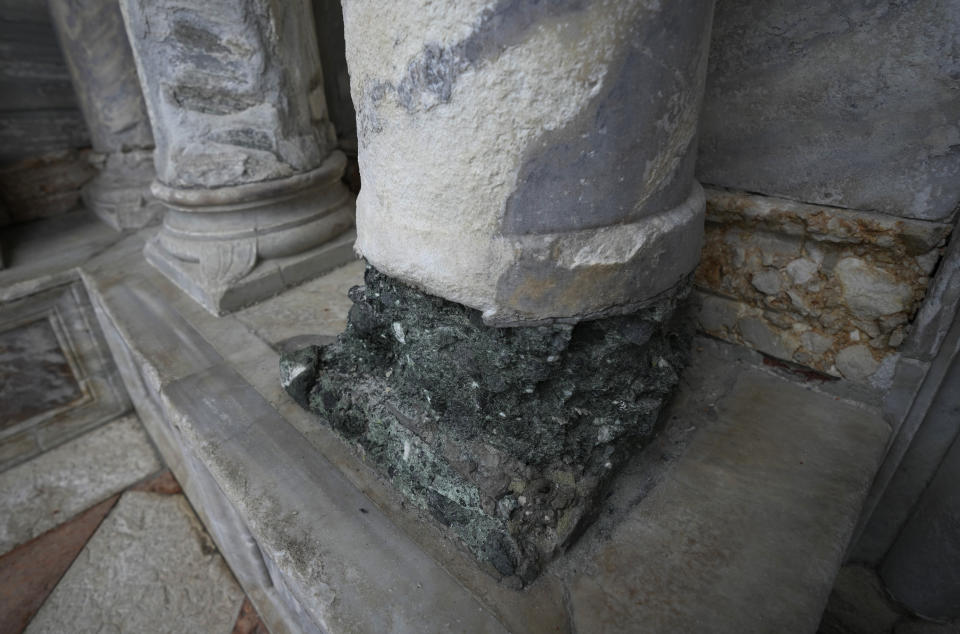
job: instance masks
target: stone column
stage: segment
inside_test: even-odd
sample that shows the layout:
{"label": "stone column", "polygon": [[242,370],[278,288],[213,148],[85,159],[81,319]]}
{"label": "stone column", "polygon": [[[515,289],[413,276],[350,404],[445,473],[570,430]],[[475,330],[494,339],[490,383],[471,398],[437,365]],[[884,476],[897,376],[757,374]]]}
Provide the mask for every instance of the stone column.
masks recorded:
{"label": "stone column", "polygon": [[418,3],[381,3],[352,0],[344,2],[347,49],[352,91],[358,113],[359,159],[364,186],[357,200],[358,249],[378,269],[429,292],[481,310],[487,323],[501,325],[590,318],[630,311],[671,288],[692,271],[699,259],[705,197],[693,177],[697,127],[705,74],[712,9],[710,0],[686,0],[659,4],[643,1],[493,2],[481,10],[472,2],[437,9]]}
{"label": "stone column", "polygon": [[343,1],[347,55],[357,115],[362,188],[358,200],[358,248],[369,261],[365,287],[355,287],[346,331],[330,347],[308,347],[281,359],[281,380],[290,394],[363,451],[365,461],[380,468],[406,497],[450,529],[487,569],[513,586],[526,584],[584,528],[613,473],[654,431],[661,408],[678,381],[691,331],[675,312],[698,261],[703,231],[704,195],[693,173],[713,0],[499,1],[484,3]]}
{"label": "stone column", "polygon": [[327,115],[311,10],[307,0],[277,3],[266,0],[217,0],[193,3],[176,0],[122,0],[122,6],[156,140],[154,194],[168,208],[160,234],[146,246],[147,259],[210,311],[218,315],[266,297],[352,258],[354,200],[340,181],[346,160],[341,152],[335,151],[336,137]]}
{"label": "stone column", "polygon": [[84,203],[105,222],[117,230],[140,228],[158,220],[163,209],[148,191],[154,172],[152,157],[153,140],[146,108],[137,78],[135,65],[117,0],[50,0],[48,5],[90,135],[94,152],[91,157],[101,172],[81,190]]}

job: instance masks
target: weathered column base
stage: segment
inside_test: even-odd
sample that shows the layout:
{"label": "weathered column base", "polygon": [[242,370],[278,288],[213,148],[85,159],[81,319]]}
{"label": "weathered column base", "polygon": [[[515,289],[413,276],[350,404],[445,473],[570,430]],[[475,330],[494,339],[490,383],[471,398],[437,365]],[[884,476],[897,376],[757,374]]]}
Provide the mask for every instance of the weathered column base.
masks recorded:
{"label": "weathered column base", "polygon": [[490,572],[519,587],[532,581],[547,562],[564,550],[589,523],[608,481],[627,457],[654,434],[660,414],[685,364],[690,321],[676,308],[690,288],[688,279],[633,314],[584,322],[520,328],[486,327],[479,311],[419,291],[367,267],[364,287],[354,287],[347,329],[333,345],[306,347],[281,358],[281,381],[288,392],[303,406],[320,416],[391,480],[408,500],[451,530]]}
{"label": "weathered column base", "polygon": [[90,161],[101,170],[81,191],[83,203],[104,222],[117,231],[134,230],[159,222],[163,217],[164,206],[149,192],[155,173],[151,150],[137,150],[128,152],[105,154],[94,154]]}
{"label": "weathered column base", "polygon": [[340,180],[345,162],[343,154],[335,151],[317,170],[284,179],[216,189],[175,189],[155,182],[151,190],[167,207],[162,230],[145,247],[146,259],[210,312],[221,315],[259,301],[343,264],[353,259],[355,204],[353,197]]}

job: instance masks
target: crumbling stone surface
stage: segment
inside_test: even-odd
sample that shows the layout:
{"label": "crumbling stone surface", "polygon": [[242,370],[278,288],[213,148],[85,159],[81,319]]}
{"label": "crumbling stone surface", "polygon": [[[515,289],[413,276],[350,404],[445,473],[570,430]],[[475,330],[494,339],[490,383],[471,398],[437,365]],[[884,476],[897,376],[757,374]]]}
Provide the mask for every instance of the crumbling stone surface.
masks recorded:
{"label": "crumbling stone surface", "polygon": [[949,224],[898,218],[886,215],[833,208],[744,193],[710,189],[707,193],[707,226],[701,263],[695,274],[696,285],[705,292],[699,322],[704,331],[719,338],[749,346],[768,354],[863,384],[883,384],[925,293],[950,231]]}
{"label": "crumbling stone surface", "polygon": [[413,503],[450,529],[486,567],[517,585],[527,583],[587,525],[607,483],[627,456],[654,434],[660,410],[676,385],[685,360],[690,321],[675,310],[689,288],[687,283],[633,315],[579,323],[521,328],[497,328],[484,325],[479,311],[419,291],[367,267],[364,287],[353,287],[347,329],[336,342],[326,347],[309,346],[283,356],[280,363],[282,385],[301,405],[315,413],[348,440]]}

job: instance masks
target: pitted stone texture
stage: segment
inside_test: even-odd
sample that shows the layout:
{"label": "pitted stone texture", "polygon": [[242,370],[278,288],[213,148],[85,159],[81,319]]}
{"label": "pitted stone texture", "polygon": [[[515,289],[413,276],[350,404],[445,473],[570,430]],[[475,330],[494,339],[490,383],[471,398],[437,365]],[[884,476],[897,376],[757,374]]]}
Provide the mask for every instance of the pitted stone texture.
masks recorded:
{"label": "pitted stone texture", "polygon": [[699,321],[703,330],[714,336],[750,346],[764,353],[864,384],[882,387],[889,381],[888,372],[915,316],[951,229],[949,225],[806,204],[751,194],[711,189],[708,193],[706,238],[702,259],[695,277],[697,285],[706,292]]}
{"label": "pitted stone texture", "polygon": [[0,621],[7,632],[22,632],[77,556],[103,519],[114,506],[119,496],[113,496],[90,508],[39,537],[7,553],[0,557]]}
{"label": "pitted stone texture", "polygon": [[487,323],[499,325],[597,317],[628,312],[675,285],[696,266],[701,237],[702,195],[693,178],[693,162],[712,8],[709,0],[545,3],[503,0],[479,3],[384,3],[365,1],[344,3],[347,56],[358,119],[359,162],[364,184],[358,199],[358,250],[384,272],[425,291],[480,310]]}
{"label": "pitted stone texture", "polygon": [[280,3],[251,0],[236,2],[224,0],[187,4],[174,0],[161,1],[125,0],[121,3],[153,127],[157,176],[163,184],[181,188],[213,188],[278,179],[316,169],[335,145],[335,135],[327,119],[322,77],[310,9],[305,0]]}
{"label": "pitted stone texture", "polygon": [[106,425],[81,437],[0,474],[0,552],[4,552],[39,535],[83,510],[159,470],[162,466],[136,416],[128,416]]}
{"label": "pitted stone texture", "polygon": [[26,630],[31,633],[78,631],[161,632],[199,632],[228,634],[234,626],[244,595],[183,495],[165,496],[150,493],[128,492],[122,498],[85,547]]}
{"label": "pitted stone texture", "polygon": [[960,203],[960,104],[955,78],[960,67],[960,11],[952,0],[881,1],[876,2],[819,0],[799,3],[791,0],[727,0],[717,4],[703,119],[697,176],[706,183],[833,206],[879,211],[918,219],[947,219]]}
{"label": "pitted stone texture", "polygon": [[324,348],[312,346],[281,357],[281,381],[290,394],[358,448],[413,504],[453,531],[481,561],[514,583],[529,583],[549,560],[568,546],[589,522],[606,485],[624,460],[653,434],[661,408],[677,383],[685,360],[684,320],[673,317],[680,293],[634,315],[569,325],[501,329],[483,325],[478,311],[414,290],[368,267],[364,286],[349,291],[353,303],[346,332],[333,344]]}

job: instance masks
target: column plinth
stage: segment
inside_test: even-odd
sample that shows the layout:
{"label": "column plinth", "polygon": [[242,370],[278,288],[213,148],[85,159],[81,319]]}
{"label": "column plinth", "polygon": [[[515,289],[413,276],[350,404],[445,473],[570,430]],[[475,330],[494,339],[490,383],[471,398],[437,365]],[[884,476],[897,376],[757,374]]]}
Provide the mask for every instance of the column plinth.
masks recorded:
{"label": "column plinth", "polygon": [[93,0],[82,2],[71,0],[50,0],[49,5],[52,18],[90,134],[94,152],[89,156],[99,172],[82,190],[82,198],[87,207],[115,230],[136,229],[159,221],[163,208],[150,194],[149,188],[154,176],[152,157],[153,142],[147,110],[141,92],[132,55],[119,6],[115,0]]}

